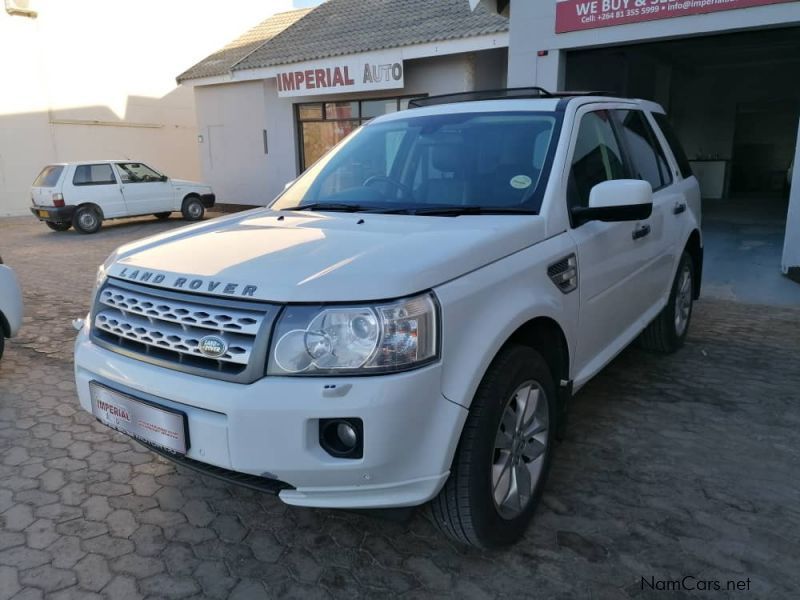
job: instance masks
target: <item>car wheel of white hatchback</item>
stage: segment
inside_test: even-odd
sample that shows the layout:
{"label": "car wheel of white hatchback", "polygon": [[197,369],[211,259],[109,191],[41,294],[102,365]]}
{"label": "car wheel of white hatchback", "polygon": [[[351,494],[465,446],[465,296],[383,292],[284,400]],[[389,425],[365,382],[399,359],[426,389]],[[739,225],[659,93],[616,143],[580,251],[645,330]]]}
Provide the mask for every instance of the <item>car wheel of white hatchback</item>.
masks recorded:
{"label": "car wheel of white hatchback", "polygon": [[553,432],[557,429],[556,393],[549,367],[540,354],[527,346],[509,345],[500,352],[488,370],[475,395],[456,453],[448,480],[438,496],[431,502],[431,513],[440,529],[457,541],[479,547],[494,547],[512,544],[522,537],[540,498],[549,469],[553,448]]}
{"label": "car wheel of white hatchback", "polygon": [[101,227],[102,221],[97,210],[91,206],[81,206],[74,212],[72,224],[74,228],[81,233],[88,234],[96,233]]}
{"label": "car wheel of white hatchback", "polygon": [[197,221],[202,219],[205,213],[205,208],[201,201],[198,197],[189,197],[184,200],[182,210],[182,214],[185,220],[190,221]]}

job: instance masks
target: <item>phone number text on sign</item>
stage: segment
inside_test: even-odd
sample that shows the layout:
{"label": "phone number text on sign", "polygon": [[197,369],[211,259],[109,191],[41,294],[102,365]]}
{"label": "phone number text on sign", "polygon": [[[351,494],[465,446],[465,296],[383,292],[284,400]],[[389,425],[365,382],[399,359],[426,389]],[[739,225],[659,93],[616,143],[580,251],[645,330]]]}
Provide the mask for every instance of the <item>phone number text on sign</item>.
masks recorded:
{"label": "phone number text on sign", "polygon": [[698,14],[797,1],[795,0],[557,0],[556,25],[556,33],[575,31]]}

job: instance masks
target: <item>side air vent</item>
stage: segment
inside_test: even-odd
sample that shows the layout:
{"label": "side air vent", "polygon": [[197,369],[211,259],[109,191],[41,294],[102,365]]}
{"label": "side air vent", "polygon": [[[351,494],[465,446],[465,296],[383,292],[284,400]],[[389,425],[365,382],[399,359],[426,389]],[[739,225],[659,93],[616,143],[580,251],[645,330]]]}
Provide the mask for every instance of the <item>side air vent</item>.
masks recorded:
{"label": "side air vent", "polygon": [[572,292],[577,288],[577,259],[575,254],[571,254],[548,267],[548,275],[556,286],[565,294]]}

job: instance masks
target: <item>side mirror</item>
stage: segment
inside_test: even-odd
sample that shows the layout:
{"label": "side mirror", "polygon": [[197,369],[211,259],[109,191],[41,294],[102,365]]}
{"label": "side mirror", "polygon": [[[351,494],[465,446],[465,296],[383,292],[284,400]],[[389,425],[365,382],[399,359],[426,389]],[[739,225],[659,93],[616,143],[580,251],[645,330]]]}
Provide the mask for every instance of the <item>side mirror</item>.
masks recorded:
{"label": "side mirror", "polygon": [[649,218],[652,212],[653,191],[649,182],[638,180],[612,180],[599,183],[591,189],[588,207],[575,207],[571,210],[575,227],[594,220],[608,222],[635,221]]}
{"label": "side mirror", "polygon": [[163,182],[167,182],[169,180],[168,176],[164,175],[163,174],[160,178],[160,181]]}

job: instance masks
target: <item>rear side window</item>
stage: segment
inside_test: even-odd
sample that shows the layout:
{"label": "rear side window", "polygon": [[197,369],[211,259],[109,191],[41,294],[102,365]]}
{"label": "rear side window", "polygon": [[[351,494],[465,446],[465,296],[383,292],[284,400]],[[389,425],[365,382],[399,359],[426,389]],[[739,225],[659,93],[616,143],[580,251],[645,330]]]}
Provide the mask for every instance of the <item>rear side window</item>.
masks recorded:
{"label": "rear side window", "polygon": [[110,164],[95,164],[93,165],[81,165],[76,167],[75,173],[73,179],[73,184],[77,186],[88,185],[97,185],[112,184],[116,183]]}
{"label": "rear side window", "polygon": [[615,110],[618,121],[620,132],[627,150],[633,172],[633,177],[650,183],[654,192],[672,183],[672,177],[665,154],[643,112],[639,110]]}
{"label": "rear side window", "polygon": [[588,206],[591,189],[596,185],[606,181],[627,178],[623,155],[612,125],[610,111],[601,110],[588,113],[582,117],[572,161],[567,194],[570,208]]}
{"label": "rear side window", "polygon": [[61,165],[49,165],[44,168],[34,181],[33,187],[40,187],[51,188],[56,186],[65,167]]}
{"label": "rear side window", "polygon": [[656,122],[664,135],[677,162],[681,175],[685,178],[691,177],[693,173],[688,159],[679,140],[674,131],[665,114],[657,113],[653,113]]}

